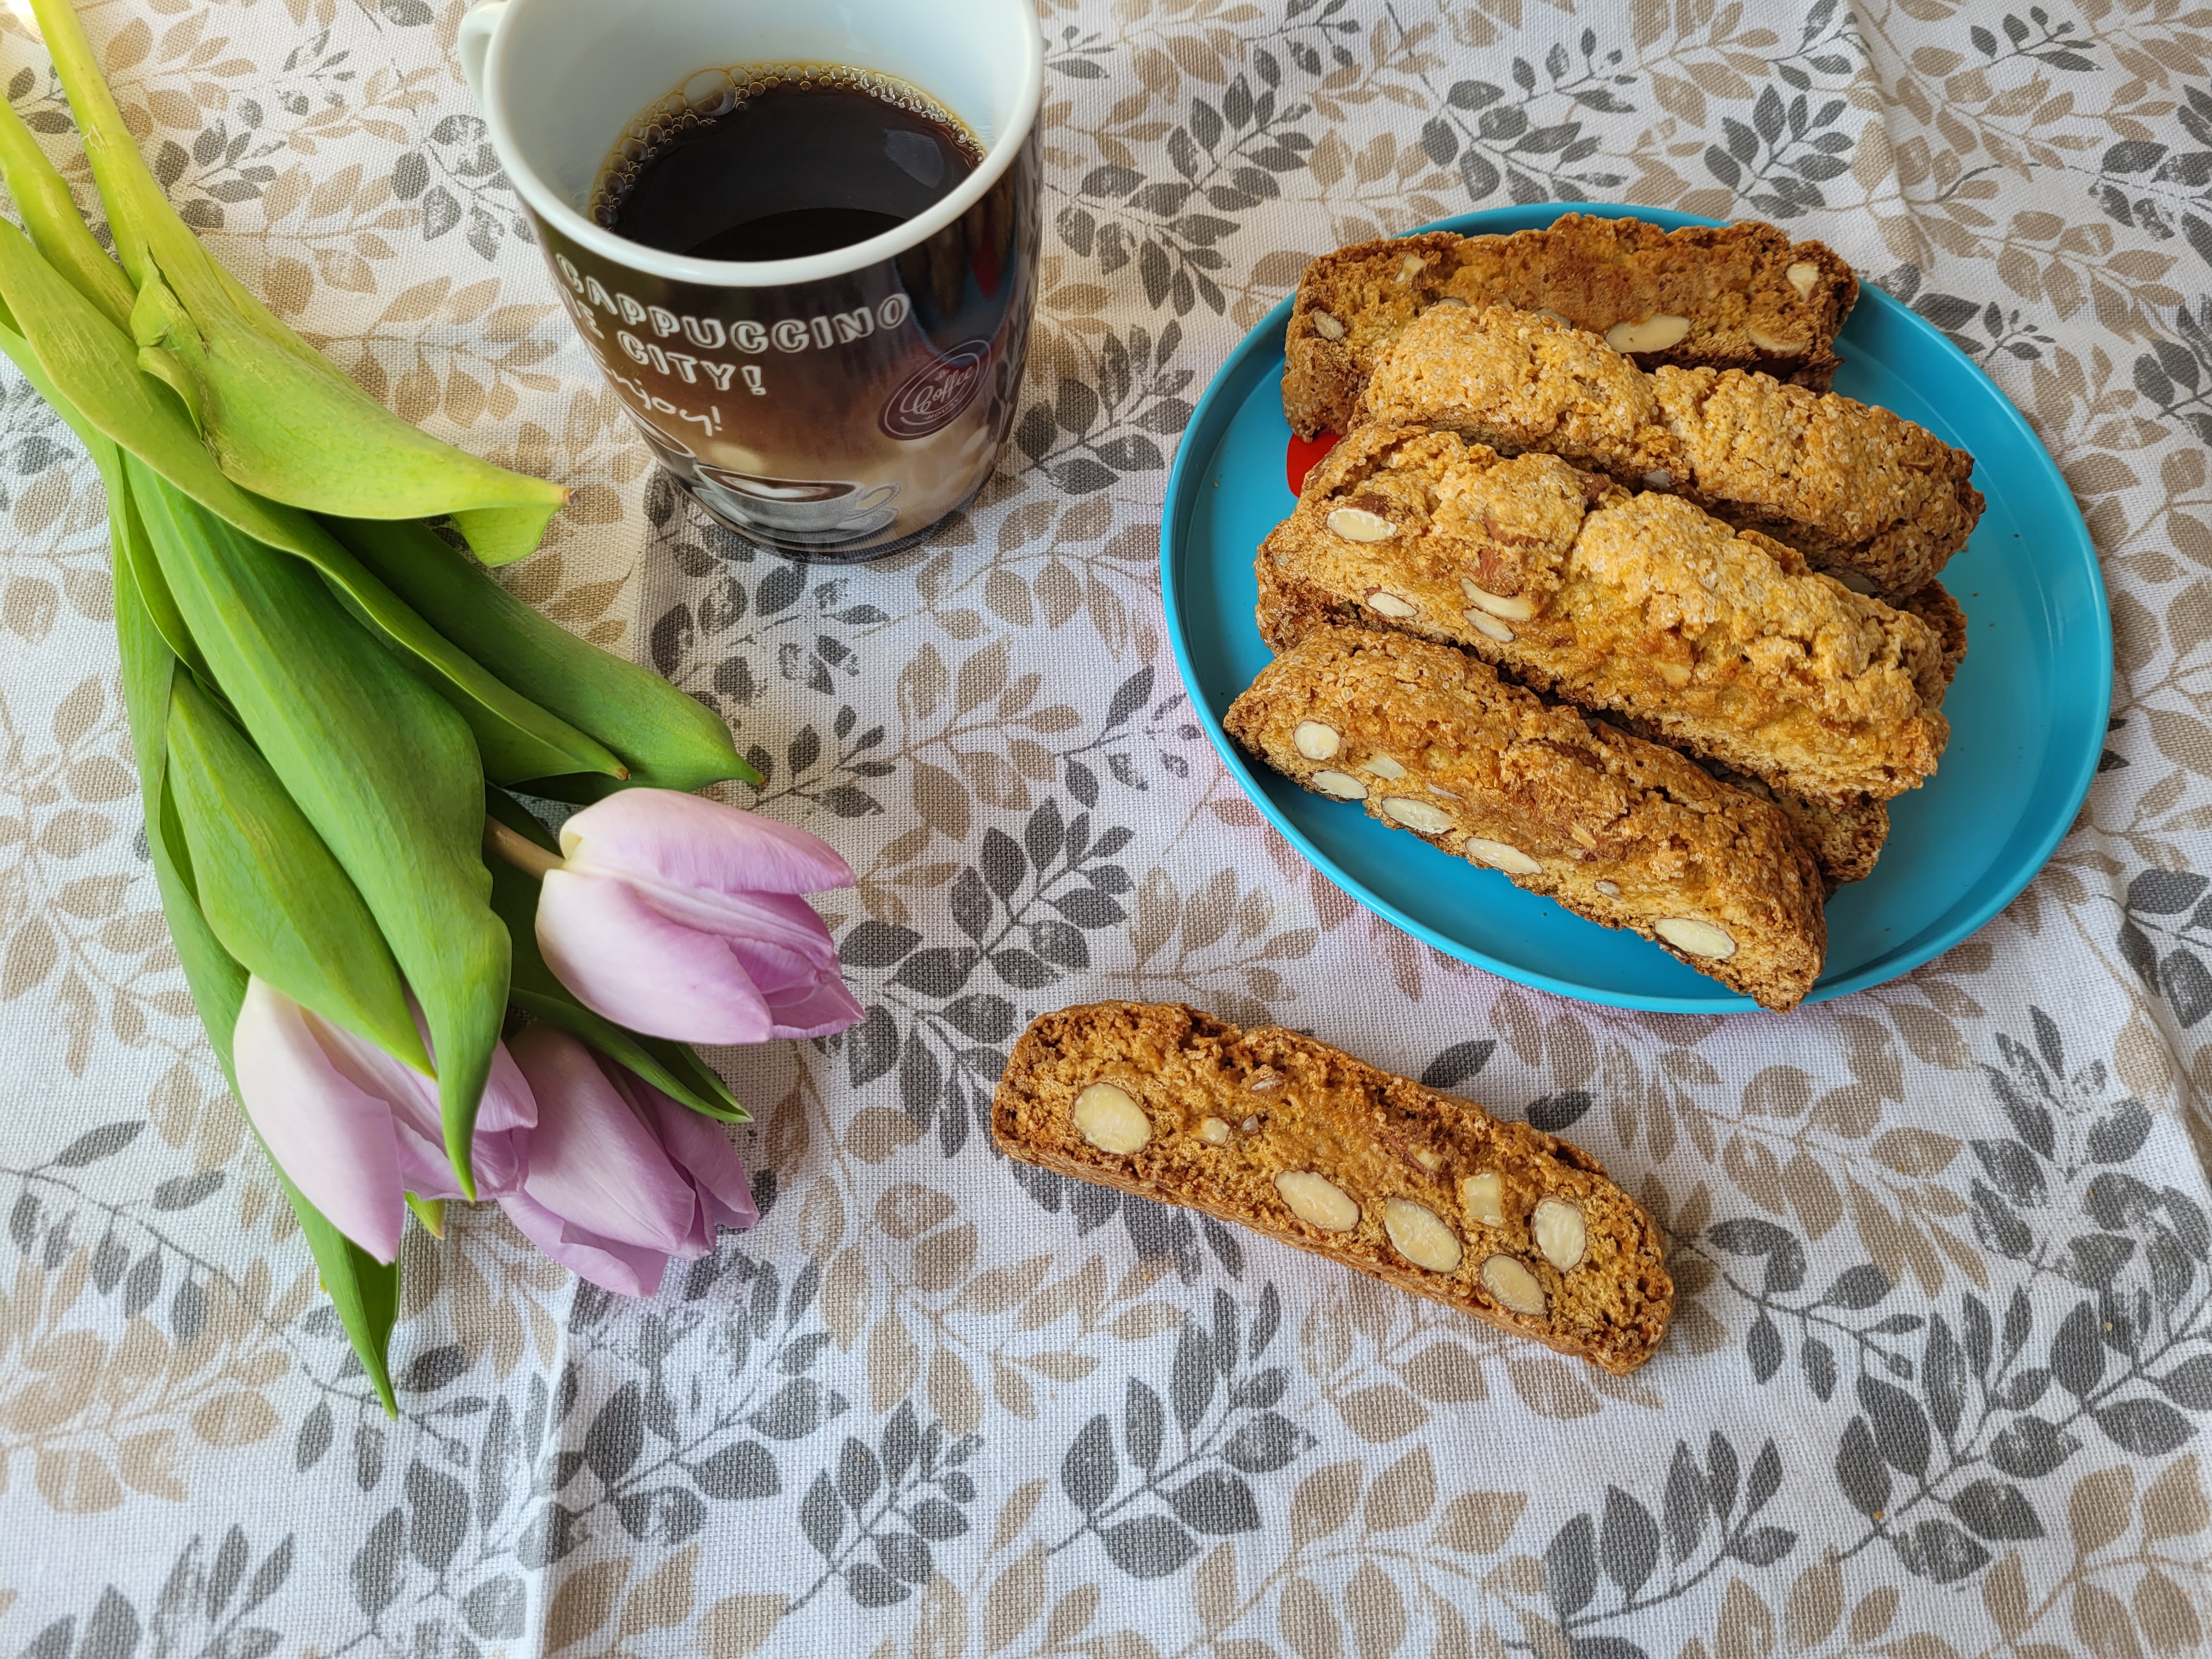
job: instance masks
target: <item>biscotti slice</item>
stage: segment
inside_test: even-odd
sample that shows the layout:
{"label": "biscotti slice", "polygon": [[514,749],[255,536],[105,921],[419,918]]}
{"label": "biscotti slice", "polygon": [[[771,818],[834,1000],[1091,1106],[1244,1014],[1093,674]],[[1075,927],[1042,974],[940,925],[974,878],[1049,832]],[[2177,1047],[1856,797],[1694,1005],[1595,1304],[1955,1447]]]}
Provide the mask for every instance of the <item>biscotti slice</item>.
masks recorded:
{"label": "biscotti slice", "polygon": [[1285,410],[1291,425],[1304,436],[1350,430],[1354,406],[1378,351],[1413,318],[1440,301],[1547,310],[1605,338],[1647,368],[1661,363],[1759,370],[1792,382],[1825,390],[1838,364],[1832,343],[1856,297],[1857,285],[1847,264],[1820,242],[1792,243],[1783,231],[1759,222],[1666,231],[1644,222],[1567,214],[1548,228],[1471,238],[1442,231],[1356,245],[1313,260],[1301,278],[1285,338]]}
{"label": "biscotti slice", "polygon": [[1246,1226],[1623,1375],[1652,1357],[1672,1312],[1673,1290],[1655,1222],[1587,1153],[1556,1138],[1380,1070],[1310,1038],[1276,1027],[1245,1031],[1181,1005],[1101,1003],[1039,1016],[1018,1041],[994,1096],[992,1130],[1000,1150],[1026,1163]]}
{"label": "biscotti slice", "polygon": [[1506,459],[1443,430],[1359,427],[1310,474],[1296,511],[1263,542],[1259,561],[1368,621],[1472,648],[1530,685],[1592,710],[1617,710],[1648,723],[1666,738],[1812,800],[1842,805],[1862,794],[1886,800],[1932,775],[1949,731],[1938,706],[1944,687],[1941,645],[1925,623],[1808,569],[1796,552],[1753,532],[1736,532],[1680,498],[1652,491],[1632,496],[1608,480],[1542,453]]}
{"label": "biscotti slice", "polygon": [[1776,1012],[1795,1007],[1812,988],[1825,962],[1824,884],[1811,854],[1778,805],[1717,781],[1675,750],[1627,735],[1501,680],[1492,667],[1465,652],[1405,635],[1334,626],[1316,630],[1268,665],[1224,717],[1229,732],[1263,763],[1321,795],[1363,805],[1369,815],[1507,878],[1595,923],[1637,933],[1698,970]]}
{"label": "biscotti slice", "polygon": [[1507,454],[1548,452],[1634,489],[1659,489],[1685,496],[1736,526],[1757,529],[1799,550],[1814,568],[1834,572],[1852,588],[1897,601],[1929,583],[1972,534],[1984,502],[1970,482],[1973,458],[1889,410],[1785,384],[1761,373],[1663,367],[1647,374],[1596,336],[1550,316],[1506,307],[1435,307],[1413,320],[1378,354],[1358,410],[1358,421],[1394,427],[1442,426]]}

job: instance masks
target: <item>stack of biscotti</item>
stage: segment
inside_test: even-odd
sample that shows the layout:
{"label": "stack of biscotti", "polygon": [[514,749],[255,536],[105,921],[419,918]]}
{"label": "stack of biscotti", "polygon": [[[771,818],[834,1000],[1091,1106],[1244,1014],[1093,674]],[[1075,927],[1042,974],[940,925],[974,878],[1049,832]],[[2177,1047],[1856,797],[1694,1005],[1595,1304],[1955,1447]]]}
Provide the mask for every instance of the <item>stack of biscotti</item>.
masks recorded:
{"label": "stack of biscotti", "polygon": [[994,1097],[992,1133],[1000,1149],[1016,1159],[1165,1203],[1188,1206],[1355,1268],[1621,1375],[1638,1368],[1656,1351],[1672,1310],[1673,1288],[1652,1217],[1576,1146],[1277,1027],[1245,1031],[1181,1005],[1102,1003],[1040,1016],[1017,1042]]}
{"label": "stack of biscotti", "polygon": [[[1485,239],[1434,234],[1343,250],[1310,266],[1292,313],[1284,400],[1294,428],[1347,434],[1309,475],[1297,507],[1260,549],[1258,625],[1281,659],[1231,711],[1231,731],[1271,767],[1546,893],[1591,920],[1632,929],[1770,1008],[1793,1006],[1818,975],[1825,934],[1804,921],[1826,891],[1869,874],[1888,833],[1888,800],[1932,775],[1949,733],[1940,707],[1966,646],[1964,613],[1934,578],[1980,515],[1971,458],[1893,414],[1826,393],[1835,336],[1856,293],[1847,267],[1829,251],[1759,224],[1667,233],[1632,222],[1567,216],[1548,229]],[[1410,732],[1383,746],[1418,788],[1322,763],[1279,720],[1297,699],[1387,722],[1410,716],[1449,738],[1402,756]],[[1509,695],[1523,687],[1586,738],[1546,737],[1543,755],[1611,757],[1585,779],[1498,735],[1534,718]],[[1681,878],[1624,900],[1617,871],[1589,867],[1623,859]],[[1672,809],[1696,798],[1722,840],[1684,836]],[[1717,892],[1762,897],[1724,923],[1692,902]],[[1432,642],[1382,671],[1378,630]],[[1602,819],[1615,850],[1601,854],[1588,839]],[[1497,830],[1514,819],[1549,853]],[[1819,872],[1808,899],[1796,895],[1807,861]]]}

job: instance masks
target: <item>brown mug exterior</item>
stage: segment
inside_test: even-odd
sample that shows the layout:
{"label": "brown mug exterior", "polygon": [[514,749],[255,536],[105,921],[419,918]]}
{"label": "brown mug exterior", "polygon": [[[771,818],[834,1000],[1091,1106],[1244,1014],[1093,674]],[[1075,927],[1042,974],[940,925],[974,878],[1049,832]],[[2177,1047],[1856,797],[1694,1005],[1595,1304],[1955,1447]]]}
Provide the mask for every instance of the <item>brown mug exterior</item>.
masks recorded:
{"label": "brown mug exterior", "polygon": [[1011,165],[962,217],[902,252],[849,273],[787,286],[745,288],[672,280],[594,254],[532,212],[541,247],[568,313],[661,464],[711,516],[748,539],[801,561],[864,563],[911,544],[963,507],[988,478],[1014,417],[1034,304],[1039,239],[1039,135],[1033,127]]}

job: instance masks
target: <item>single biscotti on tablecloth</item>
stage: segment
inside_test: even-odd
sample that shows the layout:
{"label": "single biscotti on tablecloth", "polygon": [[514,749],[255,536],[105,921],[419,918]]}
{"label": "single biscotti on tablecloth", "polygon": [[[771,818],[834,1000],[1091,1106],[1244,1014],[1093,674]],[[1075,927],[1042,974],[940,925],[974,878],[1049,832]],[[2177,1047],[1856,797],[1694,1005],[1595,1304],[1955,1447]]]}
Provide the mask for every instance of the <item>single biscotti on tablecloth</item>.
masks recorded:
{"label": "single biscotti on tablecloth", "polygon": [[1933,773],[1949,732],[1938,707],[1946,686],[1940,642],[1926,623],[1808,569],[1798,553],[1753,532],[1736,532],[1682,499],[1654,491],[1632,496],[1612,482],[1541,453],[1507,459],[1444,430],[1359,427],[1311,471],[1296,511],[1262,543],[1260,631],[1278,649],[1295,640],[1300,617],[1348,609],[1365,621],[1467,647],[1507,667],[1516,679],[1591,710],[1618,710],[1647,723],[1666,738],[1814,801],[1845,805],[1862,794],[1887,800]]}
{"label": "single biscotti on tablecloth", "polygon": [[1755,222],[1664,231],[1644,222],[1568,214],[1547,228],[1470,237],[1442,231],[1351,246],[1310,263],[1298,287],[1285,338],[1285,413],[1301,434],[1346,431],[1376,352],[1413,318],[1440,301],[1547,310],[1597,334],[1648,368],[1661,363],[1756,370],[1824,390],[1838,364],[1832,344],[1857,296],[1849,264],[1820,242],[1793,243],[1776,227]]}
{"label": "single biscotti on tablecloth", "polygon": [[1177,1004],[1101,1003],[1039,1016],[1018,1041],[994,1097],[993,1134],[1009,1157],[1161,1202],[1190,1207],[1356,1268],[1623,1375],[1650,1358],[1671,1315],[1673,1288],[1653,1218],[1586,1153],[1560,1139],[1382,1071],[1316,1041],[1276,1027],[1246,1031]]}
{"label": "single biscotti on tablecloth", "polygon": [[1970,482],[1973,458],[1889,410],[1784,383],[1763,374],[1663,366],[1648,374],[1596,336],[1552,317],[1500,306],[1475,308],[1437,306],[1414,319],[1377,354],[1356,416],[1361,424],[1444,427],[1509,455],[1540,450],[1609,476],[1631,489],[1658,489],[1685,496],[1733,525],[1759,530],[1801,550],[1814,568],[1834,572],[1853,588],[1898,600],[1926,585],[1970,537],[1984,502]]}
{"label": "single biscotti on tablecloth", "polygon": [[1812,854],[1777,805],[1721,783],[1672,749],[1636,738],[1501,680],[1492,666],[1458,649],[1399,633],[1327,626],[1276,658],[1225,714],[1226,729],[1264,763],[1322,795],[1363,805],[1369,815],[1514,881],[1594,922],[1639,933],[1704,974],[1776,1012],[1796,1006],[1820,976],[1826,949],[1823,881]]}

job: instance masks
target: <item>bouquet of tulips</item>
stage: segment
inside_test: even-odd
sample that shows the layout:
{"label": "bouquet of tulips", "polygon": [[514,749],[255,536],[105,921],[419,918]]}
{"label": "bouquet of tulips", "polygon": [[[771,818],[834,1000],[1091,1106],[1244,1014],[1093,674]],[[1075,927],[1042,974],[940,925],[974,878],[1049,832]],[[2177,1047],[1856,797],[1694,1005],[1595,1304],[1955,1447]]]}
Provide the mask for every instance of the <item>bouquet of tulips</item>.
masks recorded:
{"label": "bouquet of tulips", "polygon": [[[213,259],[175,213],[133,143],[68,0],[32,0],[79,125],[117,252],[111,259],[78,216],[66,185],[10,107],[0,103],[0,167],[24,228],[0,221],[0,345],[88,447],[108,490],[117,629],[151,859],[181,963],[211,1042],[302,1226],[333,1303],[385,1402],[405,1206],[436,1232],[447,1200],[495,1200],[539,1249],[600,1285],[648,1293],[671,1258],[703,1255],[719,1227],[754,1218],[744,1170],[719,1123],[745,1114],[687,1042],[749,1042],[842,1030],[860,1015],[805,893],[852,883],[840,856],[815,837],[685,792],[752,774],[714,714],[649,672],[581,642],[508,594],[433,526],[437,520],[485,565],[526,556],[567,491],[454,450],[396,418],[292,333]],[[586,804],[553,836],[516,796]]]}

